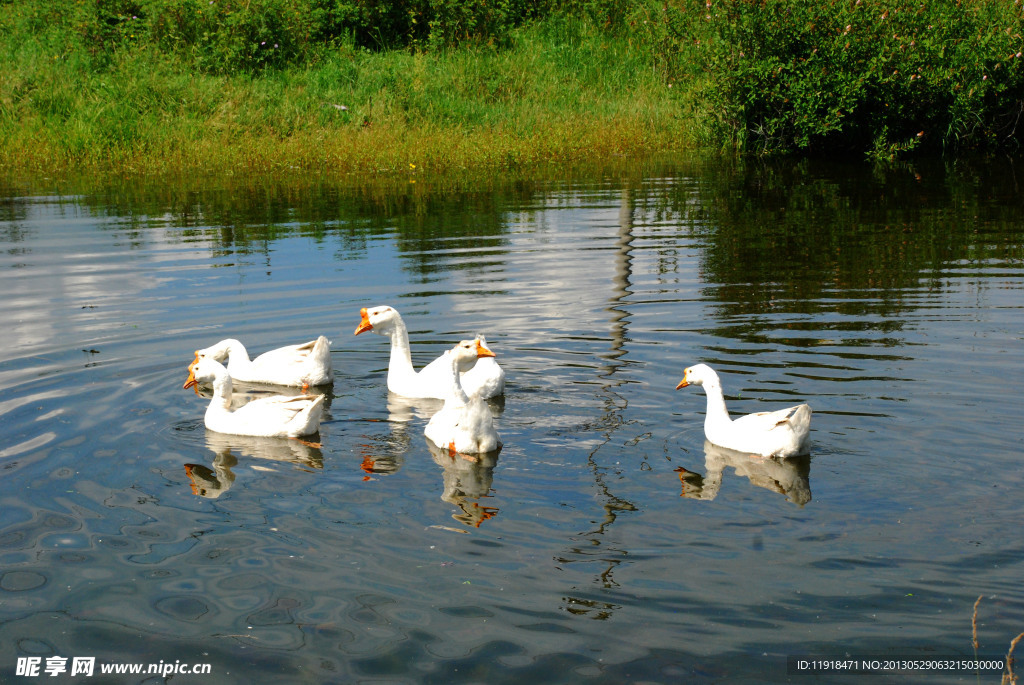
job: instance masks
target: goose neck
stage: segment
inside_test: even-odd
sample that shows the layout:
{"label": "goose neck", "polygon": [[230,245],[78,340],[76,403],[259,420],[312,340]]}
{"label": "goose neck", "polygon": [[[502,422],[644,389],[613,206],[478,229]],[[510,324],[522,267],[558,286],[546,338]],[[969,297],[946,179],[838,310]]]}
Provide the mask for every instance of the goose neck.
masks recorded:
{"label": "goose neck", "polygon": [[229,408],[233,390],[231,378],[227,373],[218,373],[213,382],[213,397],[210,405],[219,405],[225,408]]}
{"label": "goose neck", "polygon": [[408,376],[415,373],[412,363],[411,354],[407,329],[403,321],[397,319],[384,331],[391,337],[391,348],[389,368],[389,374],[400,374]]}
{"label": "goose neck", "polygon": [[726,406],[723,393],[720,385],[712,383],[705,383],[704,388],[707,400],[706,424],[728,423],[730,420],[729,414]]}
{"label": "goose neck", "polygon": [[468,405],[471,400],[461,384],[460,373],[460,362],[453,354],[451,359],[449,380],[452,400],[461,405]]}
{"label": "goose neck", "polygon": [[247,351],[243,344],[239,340],[230,339],[225,342],[224,346],[226,357],[226,368],[239,370],[243,367],[248,367],[252,364]]}

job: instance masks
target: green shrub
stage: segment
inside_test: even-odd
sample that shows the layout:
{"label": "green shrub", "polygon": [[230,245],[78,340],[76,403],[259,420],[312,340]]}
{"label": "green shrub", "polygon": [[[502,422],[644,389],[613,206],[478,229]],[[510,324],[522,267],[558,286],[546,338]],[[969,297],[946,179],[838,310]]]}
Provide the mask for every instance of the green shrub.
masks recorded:
{"label": "green shrub", "polygon": [[183,56],[207,72],[255,71],[268,67],[278,67],[299,62],[315,62],[321,58],[323,49],[344,38],[344,19],[326,1],[273,0],[142,0],[145,6],[140,10],[139,16],[147,26],[150,41],[161,49]]}
{"label": "green shrub", "polygon": [[730,140],[743,149],[761,152],[866,152],[875,157],[890,157],[913,149],[988,148],[1020,142],[1018,123],[1024,104],[1024,65],[1022,59],[1024,23],[1020,1],[1000,0],[684,0],[666,6],[665,29],[676,57],[675,69],[691,73],[709,72],[704,92],[719,141]]}
{"label": "green shrub", "polygon": [[467,43],[508,43],[511,31],[526,22],[550,10],[550,0],[404,0],[338,0],[338,6],[343,7],[357,44],[362,47],[377,48],[394,48],[441,49]]}
{"label": "green shrub", "polygon": [[47,30],[59,27],[73,47],[93,58],[93,66],[104,66],[117,51],[152,49],[178,57],[208,73],[255,72],[263,69],[321,62],[326,52],[342,45],[378,50],[397,49],[438,50],[465,43],[507,45],[514,29],[551,10],[551,0],[83,0],[55,0],[42,4],[31,0],[9,0],[4,7],[9,16],[0,18],[0,31],[22,36],[32,32],[28,25],[35,23]]}

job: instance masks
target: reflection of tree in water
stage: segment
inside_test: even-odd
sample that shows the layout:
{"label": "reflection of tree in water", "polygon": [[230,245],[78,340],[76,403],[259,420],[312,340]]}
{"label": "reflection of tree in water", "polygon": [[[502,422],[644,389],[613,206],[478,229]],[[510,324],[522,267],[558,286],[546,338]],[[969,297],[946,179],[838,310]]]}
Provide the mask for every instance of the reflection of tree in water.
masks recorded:
{"label": "reflection of tree in water", "polygon": [[[118,186],[113,180],[80,179],[46,191],[73,196],[74,205],[118,221],[100,224],[141,241],[152,226],[177,228],[181,241],[212,241],[216,254],[261,255],[270,260],[274,241],[296,235],[335,245],[338,260],[359,258],[373,239],[393,238],[410,271],[425,276],[445,268],[471,268],[480,262],[465,263],[438,249],[439,243],[456,237],[458,249],[476,248],[484,259],[499,259],[511,213],[545,209],[548,195],[576,184],[603,183],[613,174],[625,188],[643,179],[665,177],[698,179],[693,183],[664,184],[664,191],[635,199],[654,222],[680,222],[690,235],[704,239],[702,268],[705,282],[719,284],[708,293],[722,304],[722,314],[791,311],[813,314],[828,311],[899,314],[901,290],[914,286],[941,287],[943,271],[948,265],[1024,257],[1021,242],[1004,240],[1019,227],[1017,175],[1013,161],[985,160],[976,166],[959,159],[955,165],[899,166],[869,175],[863,165],[841,166],[831,162],[737,162],[713,160],[575,171],[567,181],[561,172],[551,180],[494,174],[438,179],[400,175],[334,180],[308,175],[220,179],[197,190],[197,178],[180,181],[130,179]],[[0,205],[0,215],[10,221],[23,219],[25,205],[13,200]],[[864,291],[865,298],[832,299],[830,293]],[[672,248],[660,253],[671,270]],[[5,194],[25,195],[20,188]]]}
{"label": "reflection of tree in water", "polygon": [[7,198],[0,195],[0,233],[0,242],[11,243],[24,242],[31,230],[22,225],[28,218],[30,201],[14,198]]}
{"label": "reflection of tree in water", "polygon": [[[30,237],[34,237],[38,230],[29,222],[31,205],[35,204],[35,200],[29,197],[23,197],[23,192],[18,189],[11,188],[0,181],[0,244],[7,245],[0,254],[5,253],[10,256],[14,257],[27,254],[32,250],[24,244]],[[63,208],[50,210],[60,212]],[[14,266],[20,266],[17,262]]]}
{"label": "reflection of tree in water", "polygon": [[399,175],[336,179],[320,178],[309,174],[219,179],[196,188],[200,181],[191,178],[180,181],[130,179],[119,186],[111,179],[92,187],[86,178],[61,191],[75,194],[75,206],[118,221],[100,223],[101,227],[124,234],[131,243],[145,243],[149,228],[178,228],[170,239],[210,244],[214,256],[242,255],[262,258],[271,268],[275,242],[285,238],[304,237],[334,248],[338,261],[362,258],[373,240],[392,239],[407,270],[424,280],[441,270],[468,269],[501,264],[507,241],[504,236],[515,215],[519,224],[542,220],[552,198],[562,196],[568,188],[606,186],[609,176],[620,177],[622,185],[636,185],[645,174],[661,176],[671,173],[671,165],[623,163],[621,167],[553,171],[548,179],[534,171],[530,179],[507,173],[434,178]]}
{"label": "reflection of tree in water", "polygon": [[[633,204],[631,192],[624,188],[621,196],[618,226],[619,230],[613,277],[613,294],[609,301],[611,350],[602,356],[606,362],[598,376],[601,380],[604,407],[599,421],[587,426],[587,430],[600,430],[603,434],[604,440],[588,454],[587,462],[603,500],[602,507],[604,514],[596,529],[582,534],[592,547],[592,551],[574,547],[569,554],[556,558],[558,563],[590,562],[596,554],[604,568],[597,576],[602,588],[608,589],[619,586],[614,579],[614,570],[629,552],[607,547],[603,537],[621,512],[637,511],[637,507],[631,502],[614,494],[606,478],[607,467],[600,465],[598,454],[610,442],[618,429],[633,422],[623,417],[628,405],[628,399],[616,390],[626,380],[616,377],[616,373],[625,363],[622,359],[627,353],[629,313],[625,306],[631,291],[631,282],[633,230]],[[609,618],[618,606],[614,604],[567,595],[563,600],[565,610],[571,613],[601,620]]]}
{"label": "reflection of tree in water", "polygon": [[339,183],[322,180],[293,178],[261,183],[224,185],[197,191],[173,184],[108,186],[77,198],[81,206],[90,207],[97,215],[117,217],[119,221],[106,226],[136,240],[145,240],[145,231],[152,226],[179,228],[183,242],[210,241],[215,255],[259,255],[270,262],[273,243],[284,238],[305,237],[320,243],[333,242],[339,261],[363,256],[371,239],[392,238],[412,272],[424,275],[452,267],[449,256],[438,250],[438,242],[458,238],[458,249],[502,250],[509,208],[529,205],[539,186],[537,182],[497,182],[490,185],[478,177],[473,185],[449,186],[437,183],[381,182]]}
{"label": "reflection of tree in water", "polygon": [[[700,212],[688,211],[683,222],[690,234],[703,241],[701,276],[724,327],[715,333],[759,341],[764,319],[780,313],[806,316],[806,320],[789,318],[784,325],[798,333],[788,342],[800,345],[799,331],[833,327],[845,330],[890,333],[903,329],[899,314],[916,305],[907,294],[942,287],[943,274],[953,267],[1022,257],[1022,244],[1004,241],[1008,226],[1020,220],[1013,203],[991,204],[991,195],[1017,196],[1014,174],[1001,173],[987,164],[985,181],[953,168],[931,168],[926,176],[902,166],[870,177],[861,167],[816,164],[787,162],[772,164],[742,164],[702,175]],[[840,320],[822,321],[827,314],[840,314]]]}

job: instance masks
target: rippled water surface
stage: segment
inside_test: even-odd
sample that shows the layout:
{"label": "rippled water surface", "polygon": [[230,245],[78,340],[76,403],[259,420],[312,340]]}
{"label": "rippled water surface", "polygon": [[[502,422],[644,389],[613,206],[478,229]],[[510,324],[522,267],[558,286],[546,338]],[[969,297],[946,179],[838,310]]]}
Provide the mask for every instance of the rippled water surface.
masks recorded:
{"label": "rippled water surface", "polygon": [[[175,676],[174,682],[444,683],[808,682],[787,672],[788,655],[972,656],[972,613],[981,654],[1003,655],[1024,626],[1022,407],[1024,387],[1024,211],[1013,166],[903,168],[886,172],[831,166],[730,168],[677,164],[550,180],[447,185],[425,179],[361,189],[323,181],[83,189],[7,184],[0,211],[0,682],[14,681],[17,657],[95,656],[98,662],[209,663],[214,676]],[[255,440],[208,433],[201,420],[207,399],[181,388],[194,350],[231,336],[255,353],[322,334],[331,338],[336,375],[317,447],[286,440]],[[492,406],[504,447],[496,460],[468,461],[431,453],[422,430],[439,403],[401,401],[386,392],[387,339],[354,333],[360,306],[394,305],[407,320],[417,366],[482,331],[509,376],[504,400]],[[810,458],[756,459],[704,444],[702,390],[673,390],[685,367],[701,361],[718,368],[734,414],[809,402],[814,410]],[[975,674],[931,674],[929,682],[979,681]],[[141,682],[145,676],[97,677],[89,682]]]}

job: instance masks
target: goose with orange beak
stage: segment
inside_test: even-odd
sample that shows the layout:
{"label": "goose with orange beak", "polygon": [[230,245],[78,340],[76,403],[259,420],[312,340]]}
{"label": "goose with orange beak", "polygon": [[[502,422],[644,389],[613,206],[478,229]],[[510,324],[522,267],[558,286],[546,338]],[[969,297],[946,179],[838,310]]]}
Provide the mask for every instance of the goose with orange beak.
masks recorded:
{"label": "goose with orange beak", "polygon": [[212,384],[213,396],[204,416],[204,424],[208,429],[225,434],[265,437],[296,437],[314,434],[318,432],[322,416],[324,395],[273,396],[253,400],[236,409],[231,410],[232,381],[225,367],[214,359],[197,355],[196,360],[189,365],[189,374],[182,389],[194,388],[199,383]]}
{"label": "goose with orange beak", "polygon": [[[417,372],[413,365],[408,332],[406,325],[398,311],[388,305],[360,309],[360,322],[354,332],[356,336],[368,331],[390,338],[391,344],[387,381],[388,390],[403,397],[445,399],[449,390],[448,376],[449,370],[446,355],[442,355]],[[504,394],[505,373],[493,356],[481,358],[470,370],[461,373],[460,379],[464,390],[469,394],[488,399]],[[478,334],[477,339],[487,348],[485,338]]]}
{"label": "goose with orange beak", "polygon": [[715,445],[763,457],[787,457],[806,454],[809,448],[811,409],[807,403],[779,410],[753,413],[733,420],[727,410],[719,377],[713,369],[705,364],[699,364],[685,369],[683,379],[676,385],[677,390],[693,385],[703,387],[707,398],[707,409],[704,425],[706,439]]}
{"label": "goose with orange beak", "polygon": [[493,358],[494,354],[478,339],[461,341],[442,357],[448,364],[448,396],[443,407],[429,421],[425,430],[426,437],[438,447],[447,448],[452,456],[458,453],[472,455],[494,452],[502,446],[493,423],[491,412],[486,402],[477,395],[467,394],[460,381],[460,375],[469,369],[481,359]]}
{"label": "goose with orange beak", "polygon": [[286,346],[270,350],[251,360],[244,345],[236,339],[224,339],[213,345],[197,351],[198,356],[211,358],[225,365],[230,376],[236,381],[307,388],[331,383],[334,378],[331,359],[330,341],[323,335],[316,339],[302,344]]}

